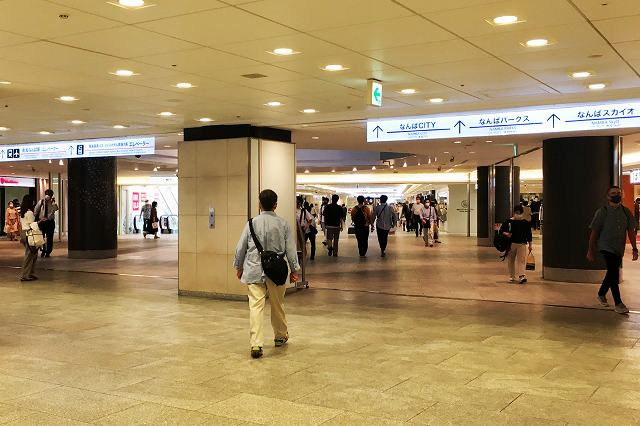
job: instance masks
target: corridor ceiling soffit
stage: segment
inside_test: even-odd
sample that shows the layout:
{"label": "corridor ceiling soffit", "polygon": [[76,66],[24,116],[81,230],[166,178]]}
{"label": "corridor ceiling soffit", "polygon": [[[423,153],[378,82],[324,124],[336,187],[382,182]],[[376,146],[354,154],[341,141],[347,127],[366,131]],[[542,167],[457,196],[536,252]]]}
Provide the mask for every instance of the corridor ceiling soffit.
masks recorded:
{"label": "corridor ceiling soffit", "polygon": [[[0,80],[13,83],[0,86],[0,97],[3,107],[0,125],[11,130],[2,132],[1,143],[110,136],[140,133],[165,133],[199,125],[196,120],[205,116],[220,124],[247,123],[298,128],[303,123],[450,112],[531,105],[640,97],[640,11],[636,0],[609,1],[605,7],[600,0],[450,0],[443,2],[416,0],[379,0],[373,8],[370,0],[328,0],[320,1],[280,0],[147,0],[148,7],[133,10],[112,5],[103,0],[4,0],[0,4]],[[384,81],[383,108],[368,107],[364,102],[367,77]],[[364,149],[364,130],[359,126],[344,130],[349,137],[340,137],[341,148]],[[489,23],[494,17],[514,14],[521,22],[500,27]],[[547,38],[550,45],[536,48],[524,47],[526,41],[535,38]],[[314,142],[314,147],[335,148],[335,140],[324,137]],[[605,82],[606,89],[596,92],[588,89],[588,83]],[[581,80],[570,76],[575,71],[589,71],[593,75]],[[79,99],[66,105],[55,99],[65,94]],[[322,66],[343,64],[343,71],[324,71]],[[275,55],[273,49],[288,47],[293,55]],[[131,70],[133,75],[125,77],[114,74],[118,70]],[[431,98],[444,98],[440,105],[426,102]],[[191,89],[176,87],[179,82],[192,83]],[[36,134],[43,129],[54,133],[45,137]],[[402,89],[415,89],[415,94],[401,94]],[[85,121],[83,125],[70,125],[71,120]],[[158,113],[167,111],[176,115],[164,117]],[[114,130],[116,123],[129,127]]]}

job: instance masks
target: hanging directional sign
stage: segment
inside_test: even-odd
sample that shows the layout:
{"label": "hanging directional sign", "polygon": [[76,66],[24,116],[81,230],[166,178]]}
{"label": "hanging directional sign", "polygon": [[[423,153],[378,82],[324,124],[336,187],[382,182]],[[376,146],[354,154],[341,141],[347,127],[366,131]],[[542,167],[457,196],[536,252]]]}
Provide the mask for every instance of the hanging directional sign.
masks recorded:
{"label": "hanging directional sign", "polygon": [[96,139],[23,144],[17,145],[0,145],[0,162],[27,161],[55,159],[123,156],[144,155],[155,154],[155,137],[132,137],[119,139]]}
{"label": "hanging directional sign", "polygon": [[590,131],[623,128],[640,128],[640,100],[616,103],[597,103],[577,106],[573,105],[510,110],[484,111],[479,112],[428,116],[372,120],[367,121],[367,142],[376,142],[473,137],[484,137],[577,131]]}
{"label": "hanging directional sign", "polygon": [[370,105],[379,107],[382,106],[382,93],[383,87],[381,81],[373,79],[368,79],[368,104]]}

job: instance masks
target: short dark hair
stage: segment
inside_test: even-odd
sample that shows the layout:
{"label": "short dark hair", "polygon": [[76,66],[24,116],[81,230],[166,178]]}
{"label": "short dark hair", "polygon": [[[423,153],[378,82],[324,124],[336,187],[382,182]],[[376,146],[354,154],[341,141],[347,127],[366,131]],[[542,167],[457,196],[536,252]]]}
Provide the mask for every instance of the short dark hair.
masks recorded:
{"label": "short dark hair", "polygon": [[304,204],[304,197],[301,195],[300,195],[296,197],[296,201],[299,208],[300,207]]}
{"label": "short dark hair", "polygon": [[357,200],[359,204],[360,204],[364,203],[365,199],[365,197],[361,195],[357,197]]}
{"label": "short dark hair", "polygon": [[340,197],[338,196],[340,195],[334,194],[333,194],[331,198],[332,203],[337,204],[338,201]]}
{"label": "short dark hair", "polygon": [[259,197],[260,204],[265,211],[273,211],[277,203],[278,197],[274,190],[266,189],[260,192]]}
{"label": "short dark hair", "polygon": [[612,189],[616,189],[621,190],[621,188],[620,187],[616,185],[613,185],[609,187],[607,191],[607,195]]}
{"label": "short dark hair", "polygon": [[45,195],[48,195],[53,197],[54,193],[53,190],[49,189],[48,189],[44,191]]}
{"label": "short dark hair", "polygon": [[514,209],[514,213],[522,214],[524,213],[524,209],[522,205],[516,205]]}
{"label": "short dark hair", "polygon": [[156,202],[158,201],[153,201],[152,203],[152,207],[156,207],[158,203]]}
{"label": "short dark hair", "polygon": [[385,195],[381,195],[380,198],[381,203],[386,203],[388,199],[389,198]]}

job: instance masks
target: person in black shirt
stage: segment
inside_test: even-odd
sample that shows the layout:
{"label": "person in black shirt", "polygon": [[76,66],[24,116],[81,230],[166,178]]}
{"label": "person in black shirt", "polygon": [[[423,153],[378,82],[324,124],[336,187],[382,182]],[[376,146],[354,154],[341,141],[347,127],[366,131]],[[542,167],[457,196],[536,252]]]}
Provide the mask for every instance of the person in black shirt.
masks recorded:
{"label": "person in black shirt", "polygon": [[540,211],[541,203],[538,197],[536,195],[530,203],[532,219],[531,223],[534,230],[539,230],[540,228]]}
{"label": "person in black shirt", "polygon": [[325,207],[324,212],[324,216],[327,239],[328,256],[338,257],[338,247],[340,232],[342,231],[344,222],[344,209],[338,204],[339,196],[335,193],[332,197],[332,202]]}
{"label": "person in black shirt", "polygon": [[503,224],[500,231],[504,236],[510,239],[511,247],[507,254],[510,282],[518,282],[524,285],[527,281],[525,273],[528,253],[532,251],[531,243],[532,239],[531,224],[523,217],[524,210],[521,205],[517,205],[514,209],[514,216]]}

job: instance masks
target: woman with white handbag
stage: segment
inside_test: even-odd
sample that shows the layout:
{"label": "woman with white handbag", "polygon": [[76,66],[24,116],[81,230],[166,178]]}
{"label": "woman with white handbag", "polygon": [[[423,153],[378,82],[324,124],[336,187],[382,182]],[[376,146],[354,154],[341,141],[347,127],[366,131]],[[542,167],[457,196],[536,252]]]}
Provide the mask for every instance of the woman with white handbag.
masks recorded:
{"label": "woman with white handbag", "polygon": [[21,281],[32,281],[38,279],[34,274],[35,264],[38,257],[38,249],[44,245],[44,239],[42,232],[39,228],[34,214],[35,202],[31,195],[27,194],[23,198],[20,211],[20,219],[22,228],[21,235],[21,241],[25,248],[25,255],[22,266],[22,274]]}

